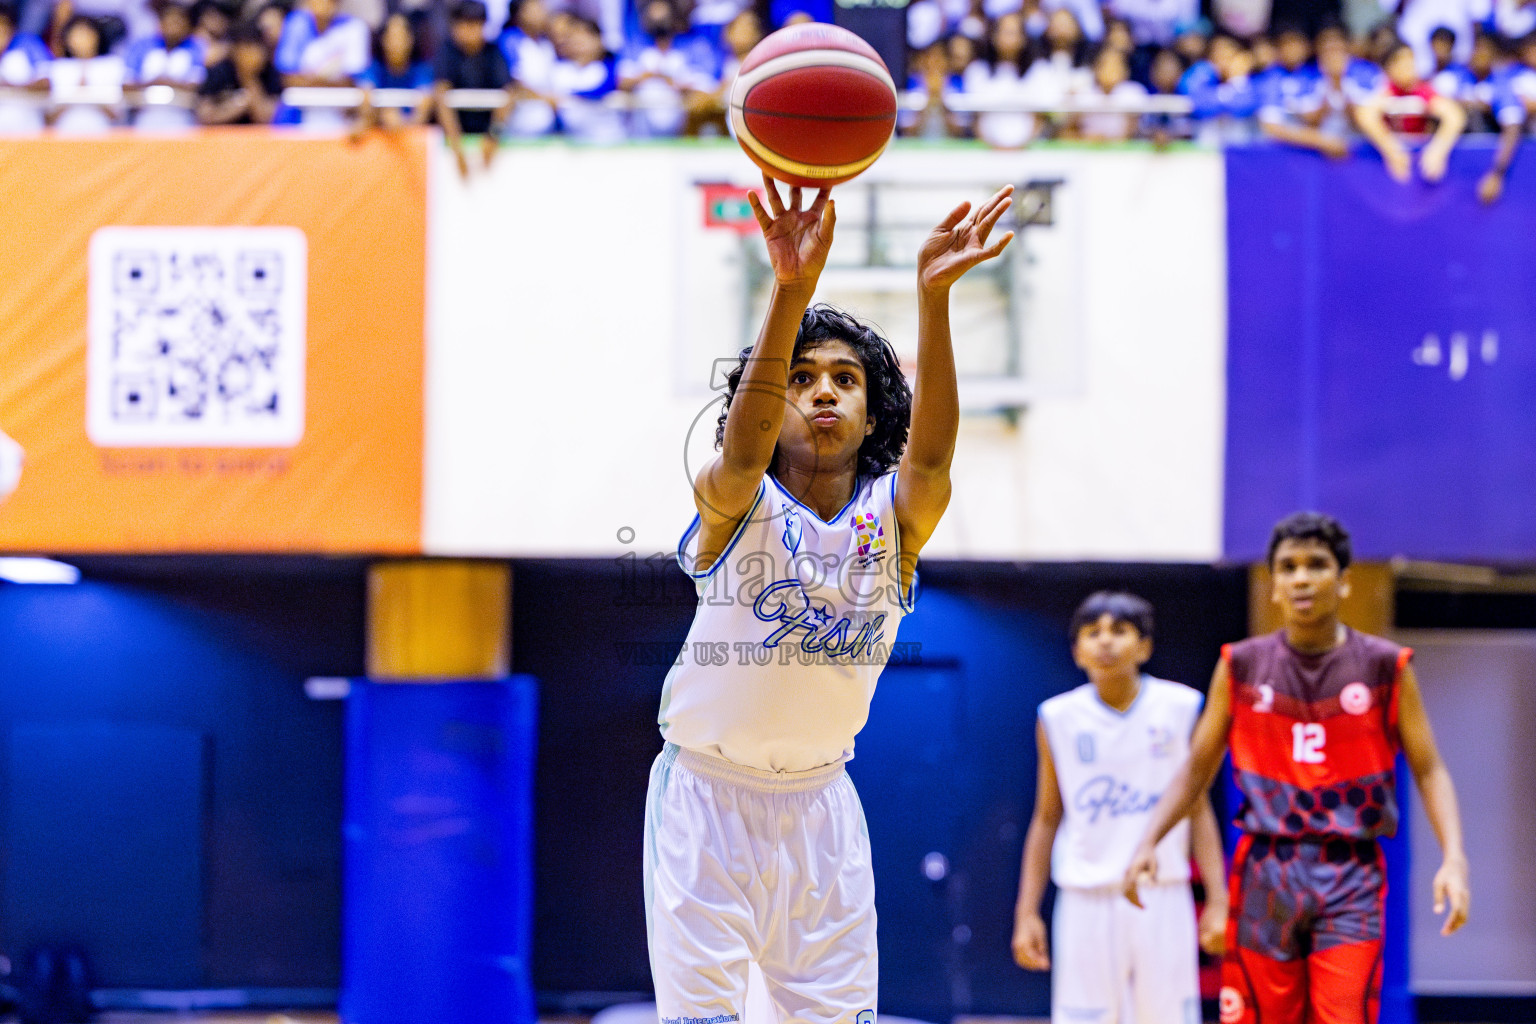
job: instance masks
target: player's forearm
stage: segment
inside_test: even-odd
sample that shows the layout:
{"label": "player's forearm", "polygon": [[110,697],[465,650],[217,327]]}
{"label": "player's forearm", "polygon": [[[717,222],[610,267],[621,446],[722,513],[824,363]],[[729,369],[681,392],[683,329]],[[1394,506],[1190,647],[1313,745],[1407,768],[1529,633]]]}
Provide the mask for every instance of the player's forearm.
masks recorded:
{"label": "player's forearm", "polygon": [[1444,858],[1466,860],[1459,806],[1452,779],[1443,762],[1436,759],[1431,765],[1416,773],[1416,780],[1426,813],[1439,841]]}
{"label": "player's forearm", "polygon": [[1019,891],[1016,907],[1016,917],[1039,913],[1044,894],[1049,880],[1051,852],[1058,823],[1043,821],[1038,815],[1032,819],[1026,835],[1022,859]]}
{"label": "player's forearm", "polygon": [[1228,901],[1225,863],[1219,825],[1208,797],[1197,806],[1191,821],[1191,837],[1192,853],[1205,888],[1207,906],[1226,906]]}
{"label": "player's forearm", "polygon": [[920,473],[947,472],[953,458],[959,425],[959,401],[950,325],[949,290],[920,288],[917,368],[906,458],[908,465]]}
{"label": "player's forearm", "polygon": [[1143,840],[1143,845],[1155,847],[1177,823],[1187,817],[1194,811],[1197,801],[1204,797],[1208,790],[1215,768],[1208,772],[1191,757],[1178,769],[1151,813]]}
{"label": "player's forearm", "polygon": [[813,282],[791,286],[776,284],[770,299],[763,327],[750,355],[728,412],[722,446],[722,459],[730,469],[757,476],[766,470],[772,459],[785,411],[789,367],[799,326],[815,287]]}

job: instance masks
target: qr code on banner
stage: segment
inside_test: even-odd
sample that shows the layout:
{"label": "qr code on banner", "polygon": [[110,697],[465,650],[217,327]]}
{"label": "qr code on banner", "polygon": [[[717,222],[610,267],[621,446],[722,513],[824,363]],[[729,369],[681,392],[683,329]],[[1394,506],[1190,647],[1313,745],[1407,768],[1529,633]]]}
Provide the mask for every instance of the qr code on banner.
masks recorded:
{"label": "qr code on banner", "polygon": [[304,434],[307,239],[299,229],[282,227],[110,227],[97,230],[90,243],[87,409],[87,432],[96,446],[237,447],[292,447]]}

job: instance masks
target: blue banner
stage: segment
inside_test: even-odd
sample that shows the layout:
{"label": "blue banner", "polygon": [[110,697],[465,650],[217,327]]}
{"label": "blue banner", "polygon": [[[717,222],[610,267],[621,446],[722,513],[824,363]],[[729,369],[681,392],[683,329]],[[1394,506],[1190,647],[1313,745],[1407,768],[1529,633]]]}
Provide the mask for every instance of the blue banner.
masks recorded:
{"label": "blue banner", "polygon": [[1289,148],[1230,149],[1227,155],[1229,298],[1228,424],[1224,550],[1229,559],[1262,559],[1270,528],[1279,517],[1301,508],[1337,515],[1354,534],[1357,556],[1364,559],[1529,560],[1536,552],[1536,145],[1524,144],[1498,204],[1480,204],[1474,188],[1493,158],[1487,146],[1462,145],[1443,183],[1397,185],[1369,152],[1339,163]]}

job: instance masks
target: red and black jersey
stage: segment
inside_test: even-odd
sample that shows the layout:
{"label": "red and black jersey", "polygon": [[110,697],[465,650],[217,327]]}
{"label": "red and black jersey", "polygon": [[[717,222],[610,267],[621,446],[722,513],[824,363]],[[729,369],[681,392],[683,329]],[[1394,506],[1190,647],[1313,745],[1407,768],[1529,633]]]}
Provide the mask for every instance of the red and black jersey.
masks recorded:
{"label": "red and black jersey", "polygon": [[1398,821],[1394,769],[1398,746],[1398,681],[1413,652],[1375,636],[1348,630],[1343,644],[1324,654],[1304,654],[1288,646],[1283,631],[1225,646],[1222,653],[1231,677],[1232,719],[1229,736],[1235,781],[1245,797],[1238,822],[1246,832],[1282,837],[1368,839],[1394,834]]}

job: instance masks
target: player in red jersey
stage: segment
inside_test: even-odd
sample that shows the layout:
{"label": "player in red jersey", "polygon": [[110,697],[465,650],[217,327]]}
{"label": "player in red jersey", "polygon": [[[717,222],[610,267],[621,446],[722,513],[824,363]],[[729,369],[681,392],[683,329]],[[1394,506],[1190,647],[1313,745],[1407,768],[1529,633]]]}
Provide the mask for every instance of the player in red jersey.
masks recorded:
{"label": "player in red jersey", "polygon": [[1376,840],[1396,830],[1394,763],[1399,748],[1405,755],[1444,856],[1434,879],[1435,912],[1447,912],[1441,934],[1451,934],[1466,922],[1469,900],[1468,871],[1454,786],[1436,747],[1407,649],[1349,628],[1339,621],[1340,603],[1349,591],[1350,539],[1336,519],[1300,512],[1276,525],[1267,555],[1284,629],[1224,648],[1184,766],[1163,793],[1125,876],[1125,895],[1138,904],[1137,883],[1156,875],[1155,844],[1205,796],[1230,742],[1235,779],[1244,797],[1238,821],[1245,834],[1237,845],[1230,877],[1230,907],[1220,1003],[1221,1024],[1375,1024],[1379,999],[1385,866]]}

